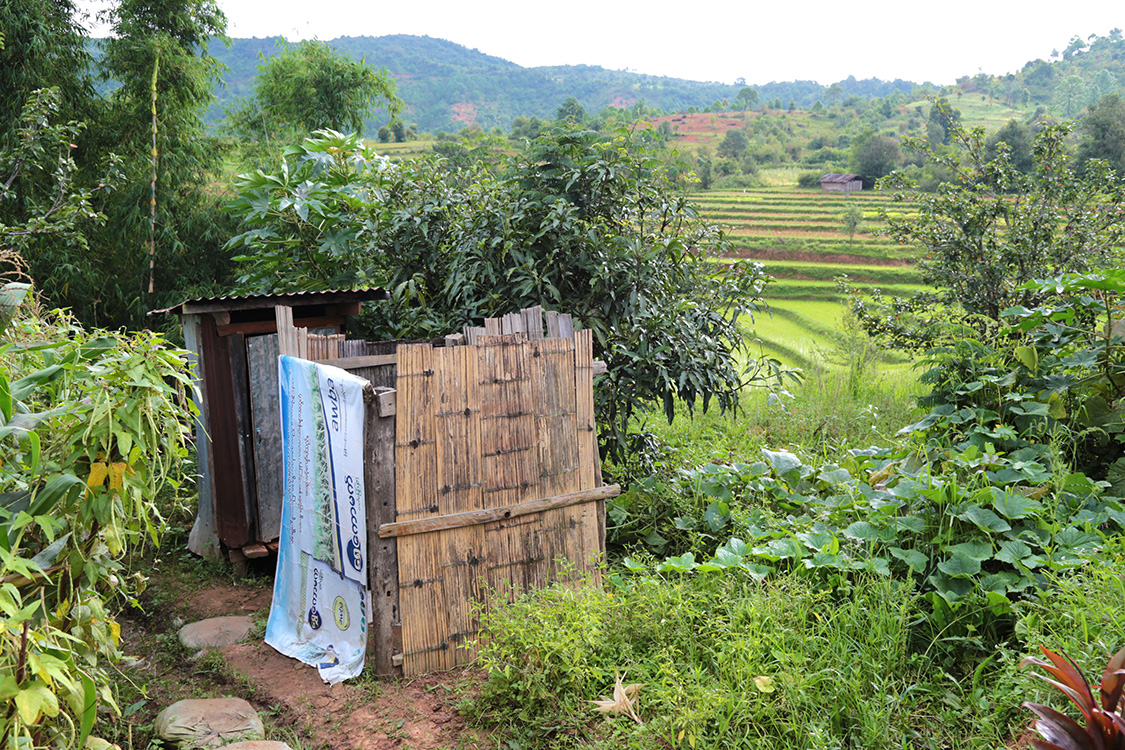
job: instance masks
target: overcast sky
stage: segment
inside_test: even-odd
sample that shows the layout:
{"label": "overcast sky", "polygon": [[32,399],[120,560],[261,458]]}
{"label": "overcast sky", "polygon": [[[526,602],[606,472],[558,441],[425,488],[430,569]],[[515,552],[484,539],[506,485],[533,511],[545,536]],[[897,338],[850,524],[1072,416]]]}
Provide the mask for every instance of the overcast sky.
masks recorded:
{"label": "overcast sky", "polygon": [[[949,0],[933,2],[815,0],[718,3],[653,0],[565,0],[561,2],[529,2],[525,0],[426,0],[379,2],[348,0],[217,0],[228,19],[228,35],[238,37],[284,36],[291,40],[316,38],[327,41],[340,36],[424,35],[444,39],[526,66],[580,64],[695,80],[731,83],[742,77],[750,84],[811,79],[827,85],[850,75],[946,84],[963,75],[1013,73],[1030,59],[1048,58],[1053,48],[1062,51],[1073,36],[1106,35],[1112,28],[1125,27],[1125,6],[1109,0],[1072,0],[1047,6],[991,0]],[[85,7],[104,7],[105,0],[80,0]]]}

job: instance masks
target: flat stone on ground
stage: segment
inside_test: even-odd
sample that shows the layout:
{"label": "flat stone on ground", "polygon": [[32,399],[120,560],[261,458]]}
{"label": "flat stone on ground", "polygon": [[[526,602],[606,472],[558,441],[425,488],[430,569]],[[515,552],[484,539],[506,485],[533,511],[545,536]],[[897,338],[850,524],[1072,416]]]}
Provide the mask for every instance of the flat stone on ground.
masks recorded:
{"label": "flat stone on ground", "polygon": [[197,649],[230,645],[244,639],[248,634],[253,626],[252,616],[247,615],[210,618],[185,625],[179,631],[179,640],[186,648]]}
{"label": "flat stone on ground", "polygon": [[264,728],[255,709],[245,700],[236,698],[182,700],[167,707],[158,714],[155,720],[154,731],[161,739],[178,744],[184,750],[191,748],[217,748],[231,742],[264,738]]}
{"label": "flat stone on ground", "polygon": [[293,750],[290,746],[283,742],[259,740],[252,740],[250,741],[242,741],[229,745],[223,746],[221,750]]}

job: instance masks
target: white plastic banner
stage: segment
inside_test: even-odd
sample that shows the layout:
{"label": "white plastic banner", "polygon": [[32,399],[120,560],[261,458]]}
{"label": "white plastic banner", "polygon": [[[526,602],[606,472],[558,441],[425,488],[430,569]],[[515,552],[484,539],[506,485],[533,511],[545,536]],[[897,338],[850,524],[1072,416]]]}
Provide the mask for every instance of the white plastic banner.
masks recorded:
{"label": "white plastic banner", "polygon": [[334,684],[362,672],[366,644],[368,611],[366,529],[363,474],[363,389],[367,382],[340,369],[284,355],[278,361],[284,464],[284,493],[277,570],[265,641],[281,653],[317,667],[322,680]]}

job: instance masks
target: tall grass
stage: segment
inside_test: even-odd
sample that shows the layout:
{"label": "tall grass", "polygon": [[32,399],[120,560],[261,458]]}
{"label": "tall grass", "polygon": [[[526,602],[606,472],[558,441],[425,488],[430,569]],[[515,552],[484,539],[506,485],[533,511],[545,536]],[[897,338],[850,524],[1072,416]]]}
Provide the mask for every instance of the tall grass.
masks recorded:
{"label": "tall grass", "polygon": [[[919,716],[940,712],[939,700],[964,700],[960,688],[922,688],[928,663],[909,652],[909,627],[921,610],[910,583],[888,579],[859,579],[848,597],[833,596],[796,573],[762,582],[737,574],[663,577],[627,574],[611,576],[604,590],[558,588],[527,595],[509,608],[488,613],[483,624],[490,637],[481,650],[481,663],[489,678],[468,707],[476,721],[502,726],[520,747],[654,748],[658,747],[807,749],[993,746],[1006,731],[1000,722],[980,721],[968,711],[960,722],[920,724]],[[594,714],[590,700],[612,694],[616,675],[628,683],[642,683],[636,708],[643,725],[623,716]]]}

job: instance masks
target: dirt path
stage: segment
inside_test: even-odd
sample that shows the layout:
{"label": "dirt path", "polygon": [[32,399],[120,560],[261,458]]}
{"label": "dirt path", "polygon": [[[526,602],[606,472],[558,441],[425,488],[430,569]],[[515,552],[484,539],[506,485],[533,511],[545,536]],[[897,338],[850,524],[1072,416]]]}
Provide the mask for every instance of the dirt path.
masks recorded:
{"label": "dirt path", "polygon": [[[206,669],[190,654],[140,660],[135,679],[144,682],[149,705],[130,719],[143,731],[144,721],[165,705],[185,697],[237,696],[251,701],[267,721],[268,734],[299,748],[338,750],[428,750],[494,747],[484,734],[467,728],[456,707],[460,694],[479,677],[465,671],[410,680],[379,680],[363,677],[330,687],[322,682],[314,669],[278,653],[262,641],[259,629],[249,640],[219,649],[219,653],[206,656]],[[267,582],[253,584],[227,583],[176,593],[165,590],[173,605],[161,607],[166,617],[128,618],[122,623],[126,652],[140,654],[160,643],[169,644],[180,623],[224,615],[251,614],[265,622],[272,594]],[[129,735],[135,747],[137,738],[129,726]],[[174,580],[165,584],[176,588]]]}

